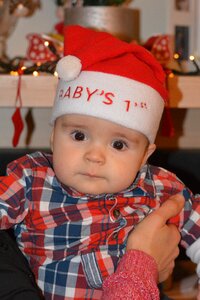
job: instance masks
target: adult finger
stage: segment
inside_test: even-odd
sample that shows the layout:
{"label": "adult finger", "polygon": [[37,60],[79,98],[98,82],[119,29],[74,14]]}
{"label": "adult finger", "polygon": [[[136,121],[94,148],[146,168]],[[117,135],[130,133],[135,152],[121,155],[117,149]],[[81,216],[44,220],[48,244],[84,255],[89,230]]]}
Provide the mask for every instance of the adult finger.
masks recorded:
{"label": "adult finger", "polygon": [[[149,217],[149,219],[152,218],[156,219],[159,224],[161,225],[165,225],[168,220],[173,217],[179,214],[183,208],[184,206],[184,198],[181,194],[178,194],[171,196],[169,199],[164,202],[160,208],[152,213]],[[154,221],[155,223],[155,220]]]}

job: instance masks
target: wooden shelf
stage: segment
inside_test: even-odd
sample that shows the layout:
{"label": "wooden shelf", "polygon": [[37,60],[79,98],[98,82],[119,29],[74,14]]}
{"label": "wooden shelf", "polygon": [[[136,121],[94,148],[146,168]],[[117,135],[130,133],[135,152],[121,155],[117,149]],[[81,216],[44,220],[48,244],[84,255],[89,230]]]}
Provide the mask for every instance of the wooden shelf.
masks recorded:
{"label": "wooden shelf", "polygon": [[168,82],[169,88],[170,107],[175,108],[200,108],[200,76],[175,76],[171,78],[170,77]]}
{"label": "wooden shelf", "polygon": [[[51,107],[53,103],[56,89],[57,82],[57,78],[52,75],[42,75],[35,77],[31,75],[23,75],[21,83],[21,94],[23,102],[23,107]],[[175,76],[169,79],[169,85],[170,107],[175,108],[200,108],[200,76]],[[0,107],[15,107],[15,101],[18,81],[18,77],[9,75],[0,75]]]}
{"label": "wooden shelf", "polygon": [[[55,76],[51,75],[44,75],[38,76],[28,75],[24,75],[21,79],[21,94],[23,105],[23,107],[51,107],[53,104],[56,89],[57,81],[58,80]],[[16,76],[4,75],[0,75],[0,107],[15,107],[16,92],[17,94],[18,77]]]}

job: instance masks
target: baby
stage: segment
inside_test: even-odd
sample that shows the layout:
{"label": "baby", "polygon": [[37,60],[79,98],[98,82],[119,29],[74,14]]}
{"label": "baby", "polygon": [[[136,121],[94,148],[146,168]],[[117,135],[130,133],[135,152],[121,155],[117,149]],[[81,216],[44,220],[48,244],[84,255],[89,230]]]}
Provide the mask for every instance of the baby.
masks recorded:
{"label": "baby", "polygon": [[46,299],[62,300],[67,299],[100,299],[102,294],[102,282],[106,277],[114,272],[125,250],[128,233],[147,215],[157,208],[171,195],[181,193],[185,199],[185,207],[181,214],[172,220],[180,229],[182,236],[182,245],[186,248],[198,240],[200,234],[199,195],[195,197],[175,175],[161,168],[148,165],[147,161],[156,148],[154,142],[167,96],[164,72],[159,64],[150,53],[140,46],[126,43],[107,33],[95,31],[77,26],[67,26],[65,30],[65,44],[64,57],[58,62],[57,69],[59,80],[51,122],[53,126],[51,141],[52,154],[37,152],[18,159],[8,166],[8,175],[0,179],[0,225],[1,229],[13,226],[18,245],[28,260],[38,283]]}

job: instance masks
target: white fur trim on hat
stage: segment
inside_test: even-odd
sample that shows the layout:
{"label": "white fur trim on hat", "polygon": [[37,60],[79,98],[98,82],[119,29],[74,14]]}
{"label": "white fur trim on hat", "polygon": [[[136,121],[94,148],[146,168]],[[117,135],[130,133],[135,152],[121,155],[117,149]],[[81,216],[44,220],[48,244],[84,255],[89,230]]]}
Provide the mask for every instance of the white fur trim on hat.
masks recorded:
{"label": "white fur trim on hat", "polygon": [[155,139],[161,118],[164,106],[164,101],[158,92],[154,89],[147,85],[137,81],[120,76],[100,72],[88,71],[82,71],[78,78],[70,82],[67,82],[61,79],[59,80],[56,97],[52,113],[51,125],[60,116],[67,114],[81,114],[101,118],[138,131],[142,133],[153,143]]}
{"label": "white fur trim on hat", "polygon": [[56,67],[56,72],[58,73],[58,77],[66,81],[70,81],[75,79],[76,78],[77,78],[80,73],[82,66],[80,59],[78,57],[70,55],[67,55],[59,60]]}

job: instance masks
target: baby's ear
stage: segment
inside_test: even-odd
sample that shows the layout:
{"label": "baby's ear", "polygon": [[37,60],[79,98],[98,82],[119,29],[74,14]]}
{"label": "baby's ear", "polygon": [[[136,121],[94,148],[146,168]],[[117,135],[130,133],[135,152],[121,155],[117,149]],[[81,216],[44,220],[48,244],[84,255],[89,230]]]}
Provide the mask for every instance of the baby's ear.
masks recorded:
{"label": "baby's ear", "polygon": [[148,159],[153,153],[156,149],[156,144],[149,144],[147,151],[147,161]]}
{"label": "baby's ear", "polygon": [[53,152],[53,148],[54,134],[54,129],[53,129],[50,136],[50,147],[52,152]]}
{"label": "baby's ear", "polygon": [[146,163],[149,158],[153,153],[156,149],[156,145],[154,144],[149,144],[146,150],[143,160],[142,165],[146,164]]}

